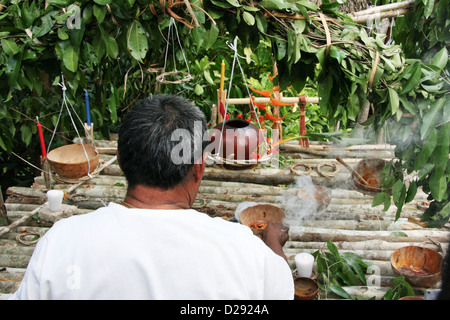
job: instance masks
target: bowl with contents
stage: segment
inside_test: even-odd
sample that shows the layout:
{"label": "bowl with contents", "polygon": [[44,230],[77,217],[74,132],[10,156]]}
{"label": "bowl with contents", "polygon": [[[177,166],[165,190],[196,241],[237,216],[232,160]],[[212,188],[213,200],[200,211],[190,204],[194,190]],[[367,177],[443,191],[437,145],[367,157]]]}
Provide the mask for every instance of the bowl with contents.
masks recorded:
{"label": "bowl with contents", "polygon": [[352,179],[356,186],[361,189],[366,191],[373,192],[379,192],[383,191],[380,184],[382,180],[381,176],[381,172],[387,163],[387,161],[383,159],[364,159],[359,162],[354,170],[367,182],[367,184],[363,183],[356,174],[352,171]]}
{"label": "bowl with contents", "polygon": [[295,279],[294,278],[295,293],[294,300],[312,300],[317,294],[319,290],[319,287],[316,281],[313,279],[305,277],[299,277]]}
{"label": "bowl with contents", "polygon": [[406,281],[415,287],[431,288],[441,279],[441,271],[443,259],[441,255],[436,251],[429,248],[418,246],[407,246],[396,250],[392,254],[390,260],[393,271],[398,275],[405,277]]}
{"label": "bowl with contents", "polygon": [[258,205],[251,206],[245,209],[240,213],[239,218],[239,222],[251,228],[255,235],[262,234],[268,223],[273,222],[281,224],[285,216],[285,212],[280,208],[276,206],[269,204],[256,204]]}

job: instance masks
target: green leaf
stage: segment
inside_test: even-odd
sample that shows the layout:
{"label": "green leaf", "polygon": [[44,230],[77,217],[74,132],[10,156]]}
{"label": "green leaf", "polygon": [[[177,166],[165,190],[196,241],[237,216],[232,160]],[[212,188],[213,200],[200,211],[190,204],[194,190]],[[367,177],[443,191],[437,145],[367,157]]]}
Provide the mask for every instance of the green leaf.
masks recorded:
{"label": "green leaf", "polygon": [[33,136],[30,128],[27,124],[23,124],[20,128],[21,136],[22,141],[24,142],[27,147],[30,143]]}
{"label": "green leaf", "polygon": [[97,22],[100,24],[103,22],[106,16],[107,12],[107,8],[104,6],[94,5],[93,8],[93,13],[96,18]]}
{"label": "green leaf", "polygon": [[8,39],[1,39],[1,44],[3,49],[7,55],[12,57],[13,56],[19,52],[19,48],[15,41]]}
{"label": "green leaf", "polygon": [[404,96],[400,96],[399,99],[402,105],[406,110],[412,114],[416,114],[417,110],[417,107],[410,101]]}
{"label": "green leaf", "polygon": [[17,81],[19,74],[21,66],[21,59],[19,58],[15,59],[17,58],[10,57],[7,62],[5,70],[5,74],[7,75],[8,79],[8,83],[11,87],[18,88],[19,88]]}
{"label": "green leaf", "polygon": [[204,70],[203,74],[206,81],[212,85],[214,85],[214,82],[210,74],[209,70]]}
{"label": "green leaf", "polygon": [[78,51],[73,48],[72,44],[68,43],[63,49],[63,62],[65,67],[69,70],[73,72],[76,72],[78,68],[78,60],[79,56]]}
{"label": "green leaf", "polygon": [[407,83],[403,89],[401,93],[402,94],[406,93],[410,91],[418,85],[421,81],[422,70],[419,62],[418,62],[416,63],[415,63],[411,71],[411,74],[409,78]]}
{"label": "green leaf", "polygon": [[67,34],[63,28],[58,28],[57,34],[58,34],[59,39],[64,40],[65,40],[69,39],[69,35]]}
{"label": "green leaf", "polygon": [[441,210],[439,213],[440,216],[444,218],[447,218],[450,214],[450,202],[448,202]]}
{"label": "green leaf", "polygon": [[284,10],[293,11],[297,11],[298,9],[295,5],[288,2],[284,0],[264,0],[260,2],[258,4],[268,10],[279,10],[283,11]]}
{"label": "green leaf", "polygon": [[431,132],[428,138],[424,143],[424,144],[420,153],[415,160],[414,165],[414,169],[417,171],[421,169],[427,162],[429,158],[434,150],[437,144],[437,133],[435,129],[436,128],[431,128]]}
{"label": "green leaf", "polygon": [[433,170],[434,166],[434,164],[432,163],[426,163],[423,167],[418,173],[418,177],[419,181],[420,181],[424,178]]}
{"label": "green leaf", "polygon": [[41,25],[38,27],[34,27],[32,31],[33,36],[34,38],[38,38],[47,34],[52,28],[55,22],[56,21],[52,20],[51,16],[53,13],[52,11],[41,18]]}
{"label": "green leaf", "polygon": [[391,112],[391,114],[395,114],[397,111],[399,107],[399,98],[398,94],[394,89],[390,88],[388,89],[389,95],[389,105]]}
{"label": "green leaf", "polygon": [[335,285],[330,285],[330,290],[336,294],[346,299],[351,299],[351,297],[341,286]]}
{"label": "green leaf", "polygon": [[116,98],[114,94],[114,88],[111,88],[111,96],[108,100],[108,107],[110,114],[112,122],[113,123],[115,123],[117,120],[117,103]]}
{"label": "green leaf", "polygon": [[320,97],[319,104],[321,108],[321,110],[325,110],[328,108],[328,104],[330,99],[331,92],[333,88],[333,81],[332,74],[328,73],[319,81],[318,85],[318,89],[319,97]]}
{"label": "green leaf", "polygon": [[243,6],[237,1],[239,0],[226,0],[227,2],[235,7],[239,7]]}
{"label": "green leaf", "polygon": [[341,64],[344,59],[346,58],[346,54],[341,50],[340,50],[334,46],[332,46],[330,47],[329,56],[334,58]]}
{"label": "green leaf", "polygon": [[331,254],[333,255],[336,260],[339,260],[340,258],[339,253],[337,248],[331,241],[327,240],[327,246]]}
{"label": "green leaf", "polygon": [[139,21],[135,20],[131,24],[128,35],[128,40],[127,45],[129,51],[134,58],[140,62],[144,59],[146,55],[148,50],[148,46],[147,37],[143,28]]}
{"label": "green leaf", "polygon": [[105,42],[106,50],[107,53],[110,58],[115,59],[118,57],[119,50],[118,49],[118,45],[116,41],[112,35],[107,32],[102,28],[99,29],[101,30],[103,37],[103,41]]}
{"label": "green leaf", "polygon": [[433,10],[434,6],[434,0],[427,0],[425,3],[424,11],[424,15],[425,19],[428,19],[430,16]]}
{"label": "green leaf", "polygon": [[405,203],[412,202],[410,201],[414,200],[418,188],[417,183],[416,181],[411,181],[410,185],[409,185],[405,201]]}
{"label": "green leaf", "polygon": [[449,57],[448,52],[446,47],[444,46],[433,58],[431,64],[437,67],[441,70],[443,70],[445,67],[448,61]]}
{"label": "green leaf", "polygon": [[450,127],[450,122],[441,127],[437,135],[437,144],[435,149],[431,158],[431,162],[435,164],[434,171],[431,175],[429,184],[431,192],[434,198],[438,201],[442,201],[444,197],[445,193],[447,189],[447,178],[445,174],[448,161],[449,161]]}
{"label": "green leaf", "polygon": [[406,187],[401,179],[398,179],[394,184],[392,188],[392,194],[394,203],[398,209],[397,209],[395,221],[396,219],[397,221],[400,216],[401,210],[403,206],[406,196]]}
{"label": "green leaf", "polygon": [[378,206],[379,205],[384,204],[384,208],[383,211],[388,211],[386,210],[390,207],[391,201],[390,195],[385,192],[380,192],[375,195],[373,200],[372,207]]}
{"label": "green leaf", "polygon": [[94,2],[100,5],[104,5],[109,4],[113,1],[111,0],[94,0]]}
{"label": "green leaf", "polygon": [[210,29],[208,30],[206,30],[205,37],[205,44],[204,46],[205,50],[212,48],[216,41],[218,37],[219,33],[219,29],[216,25],[212,24]]}
{"label": "green leaf", "polygon": [[260,32],[265,33],[267,32],[267,20],[262,13],[258,12],[255,16],[257,27]]}
{"label": "green leaf", "polygon": [[202,95],[204,92],[203,86],[197,83],[195,87],[194,91],[196,95]]}
{"label": "green leaf", "polygon": [[243,14],[243,18],[246,23],[250,26],[253,26],[255,24],[255,20],[254,16],[250,13],[246,11],[244,11]]}
{"label": "green leaf", "polygon": [[429,181],[429,185],[431,193],[431,194],[436,201],[442,201],[447,197],[446,193],[447,189],[447,181],[446,176],[442,175],[439,175],[436,171],[436,170],[431,173]]}
{"label": "green leaf", "polygon": [[409,236],[405,233],[400,231],[397,231],[390,233],[390,236],[395,237],[407,237]]}
{"label": "green leaf", "polygon": [[433,103],[423,118],[422,125],[420,129],[421,134],[421,138],[422,140],[429,135],[432,129],[436,124],[439,119],[439,114],[445,101],[445,99],[439,99]]}
{"label": "green leaf", "polygon": [[68,0],[47,0],[47,4],[50,5],[54,5],[63,7],[68,5],[70,1]]}

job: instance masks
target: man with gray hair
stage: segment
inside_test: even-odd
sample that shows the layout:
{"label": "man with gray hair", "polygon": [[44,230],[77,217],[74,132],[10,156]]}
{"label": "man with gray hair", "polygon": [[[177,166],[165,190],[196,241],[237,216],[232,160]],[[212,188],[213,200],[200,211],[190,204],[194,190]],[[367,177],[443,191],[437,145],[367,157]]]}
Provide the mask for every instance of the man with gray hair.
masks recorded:
{"label": "man with gray hair", "polygon": [[[23,299],[234,299],[242,300],[261,299],[294,299],[294,288],[291,270],[284,256],[282,248],[287,239],[287,230],[281,225],[269,224],[262,239],[254,236],[249,227],[219,218],[213,218],[192,209],[205,169],[206,151],[209,141],[205,118],[199,108],[180,97],[162,94],[145,99],[128,111],[120,127],[118,145],[118,161],[128,182],[127,194],[123,202],[110,204],[89,214],[75,216],[58,221],[38,243],[19,288],[12,298]],[[176,130],[184,132],[182,141],[175,139],[173,134]]]}

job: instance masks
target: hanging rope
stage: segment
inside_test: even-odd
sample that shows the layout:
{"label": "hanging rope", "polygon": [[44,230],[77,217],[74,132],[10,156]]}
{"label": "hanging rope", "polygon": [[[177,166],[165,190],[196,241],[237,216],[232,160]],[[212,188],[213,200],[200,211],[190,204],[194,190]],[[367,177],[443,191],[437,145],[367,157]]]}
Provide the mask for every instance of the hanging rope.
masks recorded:
{"label": "hanging rope", "polygon": [[[163,69],[163,73],[157,76],[156,79],[158,81],[165,84],[178,84],[182,83],[187,82],[193,79],[192,75],[190,74],[189,65],[186,58],[180,39],[177,27],[176,26],[175,19],[171,16],[168,31],[168,36],[166,41],[167,43],[166,48],[164,65]],[[175,48],[174,37],[172,26],[173,25],[176,33],[176,37],[183,56],[183,58],[187,68],[187,72],[182,71],[178,71],[176,67]],[[173,54],[173,59],[174,67],[175,71],[169,72],[165,72],[167,64],[169,47],[171,40],[173,49],[174,47]],[[184,78],[171,81],[165,79],[165,76],[170,75],[180,74],[184,74]]]}
{"label": "hanging rope", "polygon": [[[231,70],[230,81],[228,87],[228,94],[225,105],[225,115],[227,114],[232,84],[236,62],[237,62],[249,97],[251,96],[250,90],[245,77],[245,74],[238,58],[248,59],[238,54],[237,42],[238,38],[236,36],[233,43],[227,42],[228,47],[234,51],[234,56]],[[230,162],[234,162],[241,164],[251,164],[255,163],[255,161],[250,159],[248,160],[237,160],[227,161],[228,159],[221,158],[221,160],[230,164]],[[213,156],[220,159],[219,153],[222,148],[223,142],[223,134],[221,134],[219,140],[219,148],[216,148],[216,152]],[[266,154],[265,156],[261,157],[261,160],[257,159],[256,160],[256,163],[270,159],[271,153],[268,158]],[[256,116],[257,122],[260,130],[263,130],[258,116]],[[256,108],[253,103],[252,99],[249,99],[255,113],[258,113]],[[266,150],[270,150],[268,144],[266,140],[264,140],[264,144],[266,148]],[[223,132],[226,121],[222,121],[222,128],[221,132]],[[250,59],[252,63],[255,61]]]}
{"label": "hanging rope", "polygon": [[[63,75],[61,75],[61,81],[59,85],[62,89],[63,99],[60,110],[54,130],[51,138],[47,148],[47,153],[50,153],[50,148],[58,126],[64,107],[67,111],[70,118],[72,124],[80,140],[82,141],[81,137],[76,126],[70,110],[69,105],[77,117],[81,124],[83,124],[82,120],[81,120],[70,101],[65,94],[67,89],[65,85]],[[89,157],[83,143],[80,143],[82,147],[88,163],[88,171],[87,176],[90,178],[94,177],[90,173],[91,171],[91,165]],[[87,133],[92,141],[94,141],[88,132]],[[50,177],[52,172],[49,172]]]}

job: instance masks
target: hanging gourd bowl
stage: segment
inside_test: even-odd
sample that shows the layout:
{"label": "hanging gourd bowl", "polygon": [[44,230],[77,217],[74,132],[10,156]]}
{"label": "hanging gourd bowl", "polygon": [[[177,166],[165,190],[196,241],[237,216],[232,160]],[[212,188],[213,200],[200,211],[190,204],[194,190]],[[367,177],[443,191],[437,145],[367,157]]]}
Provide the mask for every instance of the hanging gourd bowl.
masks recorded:
{"label": "hanging gourd bowl", "polygon": [[58,176],[62,178],[77,179],[88,175],[88,173],[92,173],[97,167],[99,162],[99,158],[97,150],[92,145],[84,144],[70,144],[55,149],[49,152],[47,156],[48,161],[51,168]]}
{"label": "hanging gourd bowl", "polygon": [[271,156],[267,149],[270,150],[265,142],[265,138],[263,132],[253,124],[244,120],[236,119],[231,119],[223,122],[214,127],[210,132],[212,148],[210,156],[217,164],[221,164],[228,169],[245,169],[263,162],[270,160]]}

